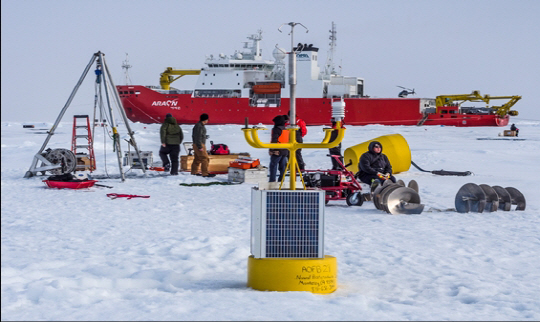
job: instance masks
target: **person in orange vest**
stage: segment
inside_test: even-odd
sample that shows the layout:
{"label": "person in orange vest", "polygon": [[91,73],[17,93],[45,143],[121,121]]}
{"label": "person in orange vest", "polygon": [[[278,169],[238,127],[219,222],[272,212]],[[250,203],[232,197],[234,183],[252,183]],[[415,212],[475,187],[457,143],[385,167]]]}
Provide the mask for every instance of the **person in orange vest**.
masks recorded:
{"label": "person in orange vest", "polygon": [[[269,168],[270,173],[269,182],[276,182],[276,177],[278,166],[280,171],[279,179],[280,183],[285,173],[286,167],[288,160],[289,151],[286,149],[270,149],[269,154],[271,158]],[[271,143],[289,143],[289,131],[286,130],[284,125],[285,121],[284,117],[281,115],[277,116],[273,119],[274,125],[271,132]]]}
{"label": "person in orange vest", "polygon": [[[301,119],[297,116],[296,117],[296,124],[299,128],[300,129],[296,131],[296,141],[299,143],[303,143],[303,137],[307,134],[307,130],[306,123]],[[296,157],[299,167],[301,171],[305,170],[305,163],[302,156],[301,151],[303,149],[300,149],[296,150]],[[290,124],[289,120],[290,114],[290,110],[286,117],[286,120],[285,127],[289,125]]]}

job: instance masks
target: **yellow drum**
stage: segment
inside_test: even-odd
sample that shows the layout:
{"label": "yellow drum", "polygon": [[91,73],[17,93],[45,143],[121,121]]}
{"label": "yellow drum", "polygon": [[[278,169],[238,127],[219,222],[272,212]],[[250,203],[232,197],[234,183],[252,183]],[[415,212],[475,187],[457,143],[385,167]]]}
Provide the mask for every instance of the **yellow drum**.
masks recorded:
{"label": "yellow drum", "polygon": [[347,148],[344,153],[344,163],[347,164],[352,161],[352,164],[347,167],[347,169],[355,173],[359,171],[358,164],[359,160],[362,154],[368,151],[369,142],[378,141],[383,145],[382,153],[386,155],[391,163],[394,175],[396,173],[408,171],[411,165],[411,153],[407,142],[403,136],[399,134],[392,134],[379,137],[373,139],[357,145]]}
{"label": "yellow drum", "polygon": [[327,255],[323,258],[255,258],[251,255],[248,259],[248,281],[247,286],[259,291],[304,291],[323,294],[334,292],[337,288],[337,261],[335,257]]}

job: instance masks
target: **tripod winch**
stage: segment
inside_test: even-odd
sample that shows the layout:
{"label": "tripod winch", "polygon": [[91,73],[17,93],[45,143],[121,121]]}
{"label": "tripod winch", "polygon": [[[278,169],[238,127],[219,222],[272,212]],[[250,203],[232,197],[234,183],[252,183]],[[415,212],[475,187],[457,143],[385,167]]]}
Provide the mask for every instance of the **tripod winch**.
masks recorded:
{"label": "tripod winch", "polygon": [[[107,113],[112,131],[113,149],[116,153],[122,182],[126,180],[122,167],[122,155],[120,141],[120,137],[114,117],[113,109],[111,103],[115,103],[126,127],[129,136],[138,158],[141,160],[139,149],[135,141],[134,134],[129,125],[129,121],[126,115],[116,87],[114,83],[102,52],[98,52],[93,54],[91,59],[73,90],[65,105],[62,109],[53,126],[48,132],[48,135],[39,151],[35,155],[29,170],[25,174],[24,178],[29,178],[40,172],[44,175],[46,171],[52,172],[54,174],[60,174],[69,173],[75,171],[77,160],[73,152],[65,149],[45,150],[49,141],[57,128],[61,120],[71,103],[92,65],[96,61],[96,85],[99,90],[99,102],[107,102]],[[103,87],[105,94],[105,101],[101,96]],[[38,161],[41,161],[41,165],[37,167]],[[142,167],[143,173],[146,173],[144,167]]]}

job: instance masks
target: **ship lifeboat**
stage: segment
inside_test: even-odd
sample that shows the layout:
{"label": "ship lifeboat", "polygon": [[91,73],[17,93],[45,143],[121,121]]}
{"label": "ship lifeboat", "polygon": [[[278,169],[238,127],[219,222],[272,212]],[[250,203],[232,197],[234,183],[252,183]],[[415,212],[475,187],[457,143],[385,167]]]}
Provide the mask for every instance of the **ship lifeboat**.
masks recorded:
{"label": "ship lifeboat", "polygon": [[254,85],[253,88],[254,93],[261,94],[279,94],[281,90],[281,84],[279,83],[271,83],[267,84],[264,84]]}

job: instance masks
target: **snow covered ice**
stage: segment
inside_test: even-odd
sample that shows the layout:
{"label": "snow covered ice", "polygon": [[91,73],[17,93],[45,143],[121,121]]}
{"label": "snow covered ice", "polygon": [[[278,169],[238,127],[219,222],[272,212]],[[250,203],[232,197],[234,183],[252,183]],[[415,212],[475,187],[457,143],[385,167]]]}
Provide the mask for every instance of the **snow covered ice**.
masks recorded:
{"label": "snow covered ice", "polygon": [[[426,170],[472,171],[474,175],[466,177],[442,177],[412,169],[395,176],[407,182],[413,179],[419,183],[422,202],[426,207],[421,215],[391,215],[376,209],[372,202],[366,202],[360,207],[348,207],[345,202],[331,202],[326,206],[325,253],[336,257],[338,262],[338,290],[330,295],[318,295],[306,292],[260,292],[246,287],[247,259],[250,254],[250,230],[251,184],[224,186],[185,187],[178,184],[227,180],[226,174],[209,179],[189,175],[169,176],[153,172],[144,177],[141,170],[130,170],[124,183],[119,180],[118,163],[109,138],[98,127],[95,134],[96,176],[112,176],[98,182],[115,188],[94,187],[80,190],[50,189],[42,182],[48,176],[23,177],[44,140],[51,123],[35,123],[35,129],[24,129],[22,123],[2,122],[1,145],[1,308],[2,320],[540,320],[540,195],[539,190],[540,122],[514,119],[524,141],[480,140],[476,138],[497,138],[504,128],[468,127],[348,126],[343,144],[344,148],[387,134],[401,133],[409,144],[414,162]],[[455,195],[462,185],[469,182],[518,188],[528,202],[525,211],[462,214],[452,211]],[[232,152],[248,152],[268,166],[268,151],[249,148],[238,125],[208,125],[208,133],[214,142],[227,144]],[[159,160],[159,125],[131,124],[141,151],[154,151],[154,160]],[[307,169],[327,169],[332,166],[326,151],[303,149]],[[48,147],[70,149],[72,122],[61,122]],[[305,141],[319,143],[323,136],[322,126],[311,126]],[[150,195],[149,199],[107,198],[106,193]],[[182,125],[186,139],[190,138],[192,125]],[[269,130],[260,137],[269,138]]]}

